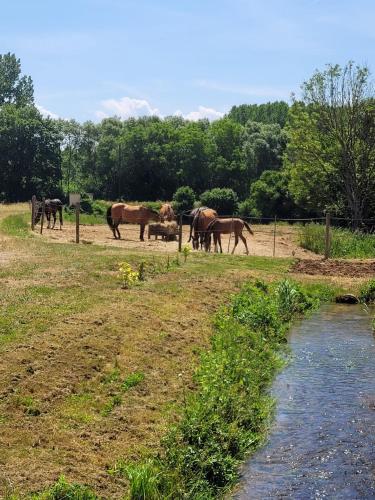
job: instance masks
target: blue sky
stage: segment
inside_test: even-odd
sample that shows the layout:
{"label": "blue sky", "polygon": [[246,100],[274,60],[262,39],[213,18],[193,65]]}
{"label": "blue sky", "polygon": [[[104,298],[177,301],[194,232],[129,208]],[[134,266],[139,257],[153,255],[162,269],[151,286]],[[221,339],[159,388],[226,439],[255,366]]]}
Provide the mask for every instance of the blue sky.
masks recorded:
{"label": "blue sky", "polygon": [[23,72],[32,76],[34,82],[36,103],[42,108],[60,117],[96,121],[103,117],[116,114],[124,117],[148,114],[171,115],[177,113],[192,119],[206,116],[212,119],[228,111],[233,104],[258,103],[281,99],[289,100],[291,92],[298,92],[300,84],[328,62],[344,64],[350,59],[369,66],[375,73],[375,0],[188,0],[64,0],[0,0],[0,53],[13,52],[21,59]]}

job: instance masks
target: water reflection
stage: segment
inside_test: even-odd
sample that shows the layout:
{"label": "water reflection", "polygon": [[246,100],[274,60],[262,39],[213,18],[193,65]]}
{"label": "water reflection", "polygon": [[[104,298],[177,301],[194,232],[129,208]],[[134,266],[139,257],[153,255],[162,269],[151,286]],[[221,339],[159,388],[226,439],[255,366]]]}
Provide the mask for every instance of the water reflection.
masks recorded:
{"label": "water reflection", "polygon": [[293,329],[290,336],[290,345],[293,351],[293,360],[275,382],[273,392],[278,401],[276,419],[267,445],[255,454],[243,470],[243,483],[240,493],[234,495],[236,499],[263,499],[270,498],[317,499],[321,498],[360,499],[375,498],[375,342],[371,331],[369,314],[360,306],[333,305],[323,307],[319,312]]}

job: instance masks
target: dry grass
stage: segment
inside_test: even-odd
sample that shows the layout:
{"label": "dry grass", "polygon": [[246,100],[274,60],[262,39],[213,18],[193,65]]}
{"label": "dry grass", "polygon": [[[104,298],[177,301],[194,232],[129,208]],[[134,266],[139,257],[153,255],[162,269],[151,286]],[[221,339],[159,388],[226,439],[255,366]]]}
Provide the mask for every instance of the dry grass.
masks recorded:
{"label": "dry grass", "polygon": [[[208,346],[213,312],[250,276],[271,280],[282,278],[293,262],[289,259],[196,254],[189,256],[187,263],[157,276],[129,290],[122,290],[116,273],[119,262],[126,260],[136,267],[142,260],[166,263],[166,255],[93,245],[54,244],[37,237],[22,239],[2,235],[1,250],[11,256],[0,263],[0,285],[3,292],[0,299],[0,484],[11,483],[20,494],[42,489],[54,482],[62,472],[69,480],[89,484],[104,498],[122,498],[125,486],[122,479],[111,476],[105,471],[120,458],[136,459],[157,450],[167,425],[176,419],[176,407],[182,404],[185,391],[193,388],[192,373],[199,359],[199,351]],[[144,379],[125,391],[122,382],[134,372],[143,374]],[[13,213],[22,213],[25,207],[16,206]],[[6,207],[8,216],[13,208]]]}

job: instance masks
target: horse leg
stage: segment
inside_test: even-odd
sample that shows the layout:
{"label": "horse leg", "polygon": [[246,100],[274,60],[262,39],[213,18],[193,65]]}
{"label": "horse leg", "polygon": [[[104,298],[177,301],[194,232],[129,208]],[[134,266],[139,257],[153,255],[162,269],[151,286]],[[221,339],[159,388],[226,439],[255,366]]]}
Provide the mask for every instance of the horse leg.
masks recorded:
{"label": "horse leg", "polygon": [[235,244],[232,250],[231,254],[234,254],[234,252],[239,240],[238,235],[239,234],[235,233]]}
{"label": "horse leg", "polygon": [[53,224],[52,229],[54,229],[56,221],[56,212],[54,212],[52,213],[53,217]]}
{"label": "horse leg", "polygon": [[121,235],[119,229],[119,223],[116,228],[118,235],[118,239],[121,239]]}
{"label": "horse leg", "polygon": [[220,253],[223,253],[221,239],[221,235],[219,232],[217,235],[218,244],[219,242]]}
{"label": "horse leg", "polygon": [[244,244],[246,249],[246,253],[248,256],[249,252],[246,239],[241,233],[240,236],[240,237]]}
{"label": "horse leg", "polygon": [[144,241],[144,236],[145,224],[142,224],[141,222],[140,227],[140,241]]}
{"label": "horse leg", "polygon": [[47,229],[50,229],[50,214],[49,212],[45,212],[46,217],[48,222]]}

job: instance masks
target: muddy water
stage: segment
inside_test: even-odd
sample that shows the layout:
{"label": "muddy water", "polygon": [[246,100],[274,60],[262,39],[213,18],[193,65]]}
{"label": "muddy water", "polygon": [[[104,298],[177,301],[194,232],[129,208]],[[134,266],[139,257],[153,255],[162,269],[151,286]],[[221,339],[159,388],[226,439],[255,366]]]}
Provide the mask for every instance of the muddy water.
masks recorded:
{"label": "muddy water", "polygon": [[321,308],[319,312],[293,329],[290,336],[290,343],[293,353],[292,361],[276,380],[273,391],[277,401],[277,412],[267,445],[254,455],[243,470],[243,484],[235,499],[318,499],[322,498],[353,499],[366,499],[375,498],[375,342],[370,325],[370,317],[361,306],[334,305]]}

